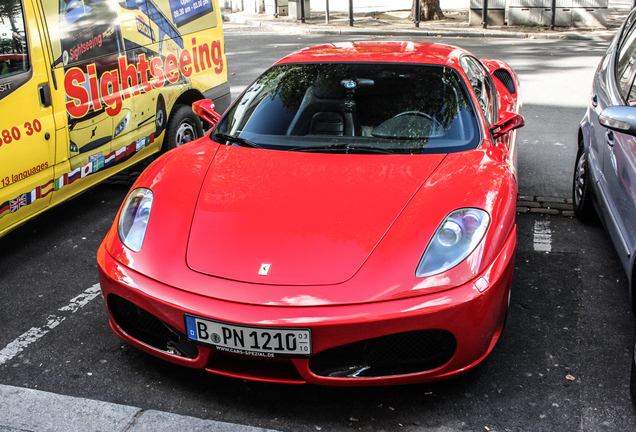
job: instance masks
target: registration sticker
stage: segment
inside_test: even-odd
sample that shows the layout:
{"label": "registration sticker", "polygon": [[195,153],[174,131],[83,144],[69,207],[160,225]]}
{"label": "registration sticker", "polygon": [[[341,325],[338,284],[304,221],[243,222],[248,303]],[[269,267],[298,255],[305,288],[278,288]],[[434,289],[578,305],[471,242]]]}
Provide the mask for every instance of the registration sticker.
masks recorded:
{"label": "registration sticker", "polygon": [[311,329],[243,326],[216,321],[198,317],[185,315],[187,335],[189,339],[200,343],[212,345],[218,350],[226,352],[251,356],[270,357],[304,358],[311,356]]}

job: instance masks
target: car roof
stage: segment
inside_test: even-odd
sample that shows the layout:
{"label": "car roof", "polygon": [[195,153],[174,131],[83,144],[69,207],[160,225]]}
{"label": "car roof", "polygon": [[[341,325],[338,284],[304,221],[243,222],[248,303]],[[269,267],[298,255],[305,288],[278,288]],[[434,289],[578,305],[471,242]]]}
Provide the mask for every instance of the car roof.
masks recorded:
{"label": "car roof", "polygon": [[277,64],[292,63],[350,62],[420,63],[446,65],[459,69],[459,59],[462,55],[471,53],[460,48],[445,44],[407,41],[395,42],[359,41],[361,42],[345,42],[320,45],[299,50],[281,59]]}

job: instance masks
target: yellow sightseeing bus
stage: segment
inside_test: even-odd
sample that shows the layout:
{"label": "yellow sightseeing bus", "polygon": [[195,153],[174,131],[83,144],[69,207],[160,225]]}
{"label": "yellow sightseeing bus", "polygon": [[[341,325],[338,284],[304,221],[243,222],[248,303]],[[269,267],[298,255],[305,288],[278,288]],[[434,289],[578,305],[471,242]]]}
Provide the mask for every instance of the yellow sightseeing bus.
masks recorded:
{"label": "yellow sightseeing bus", "polygon": [[0,27],[3,35],[0,46],[0,236],[28,219],[90,187],[150,155],[170,149],[201,136],[203,132],[201,122],[191,109],[192,102],[204,98],[213,100],[221,113],[226,109],[230,101],[221,17],[217,0],[0,0]]}

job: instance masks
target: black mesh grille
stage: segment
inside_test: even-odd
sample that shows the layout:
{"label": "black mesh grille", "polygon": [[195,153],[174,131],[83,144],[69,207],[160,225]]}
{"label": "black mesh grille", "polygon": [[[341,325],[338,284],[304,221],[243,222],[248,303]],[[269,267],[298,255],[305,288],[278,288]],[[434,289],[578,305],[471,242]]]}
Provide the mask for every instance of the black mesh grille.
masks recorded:
{"label": "black mesh grille", "polygon": [[416,331],[392,335],[370,340],[367,344],[364,351],[365,357],[368,363],[376,366],[383,365],[417,363],[437,357],[441,354],[446,352],[446,333],[441,330],[430,330],[426,331]]}
{"label": "black mesh grille", "polygon": [[504,69],[496,69],[493,74],[496,78],[500,80],[509,92],[511,94],[516,94],[516,89],[514,79],[508,71]]}
{"label": "black mesh grille", "polygon": [[310,361],[309,365],[312,371],[318,375],[325,376],[359,377],[384,376],[421,372],[437,368],[449,361],[455,352],[456,346],[456,341],[453,335],[448,331],[435,329],[406,332],[384,336],[330,349],[316,354]]}
{"label": "black mesh grille", "polygon": [[122,330],[132,337],[155,348],[183,356],[194,358],[198,356],[198,350],[195,345],[181,337],[176,330],[169,328],[166,324],[150,313],[130,302],[116,295],[110,295],[108,298],[110,309],[117,324]]}
{"label": "black mesh grille", "polygon": [[151,314],[143,309],[124,299],[115,295],[109,297],[111,310],[119,326],[131,336],[135,336],[141,333],[159,339],[166,340],[170,338],[172,334],[161,321]]}

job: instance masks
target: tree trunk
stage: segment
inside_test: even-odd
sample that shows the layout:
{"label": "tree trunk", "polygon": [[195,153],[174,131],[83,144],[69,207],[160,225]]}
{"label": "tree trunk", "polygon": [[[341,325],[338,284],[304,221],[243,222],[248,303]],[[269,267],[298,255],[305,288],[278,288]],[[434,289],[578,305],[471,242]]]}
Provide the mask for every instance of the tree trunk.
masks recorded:
{"label": "tree trunk", "polygon": [[[420,21],[435,20],[444,19],[445,17],[441,9],[440,4],[440,0],[420,0]],[[410,17],[414,22],[415,12],[416,0],[413,0]]]}

